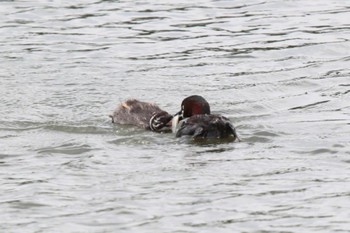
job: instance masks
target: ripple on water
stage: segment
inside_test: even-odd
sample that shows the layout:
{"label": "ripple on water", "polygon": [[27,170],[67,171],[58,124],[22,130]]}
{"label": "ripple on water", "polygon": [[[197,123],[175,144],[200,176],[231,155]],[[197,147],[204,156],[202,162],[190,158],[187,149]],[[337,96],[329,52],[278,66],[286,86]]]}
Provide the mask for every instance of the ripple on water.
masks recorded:
{"label": "ripple on water", "polygon": [[63,154],[70,155],[81,154],[94,150],[90,145],[86,144],[75,143],[71,142],[69,142],[56,146],[52,146],[44,148],[39,149],[36,151],[40,154]]}
{"label": "ripple on water", "polygon": [[78,134],[99,134],[97,135],[105,134],[109,134],[110,132],[110,127],[108,126],[101,126],[85,125],[87,126],[81,125],[65,125],[53,124],[49,124],[51,125],[46,125],[42,127],[47,130],[51,130],[60,132]]}
{"label": "ripple on water", "polygon": [[47,206],[47,205],[37,202],[33,202],[27,201],[27,202],[19,200],[12,200],[14,201],[9,201],[2,204],[6,204],[11,205],[12,208],[19,209],[26,209],[39,208]]}
{"label": "ripple on water", "polygon": [[242,139],[243,142],[252,143],[252,144],[257,143],[268,143],[274,140],[275,137],[279,137],[282,135],[273,132],[265,131],[257,131],[255,132],[250,134],[250,135],[243,138]]}

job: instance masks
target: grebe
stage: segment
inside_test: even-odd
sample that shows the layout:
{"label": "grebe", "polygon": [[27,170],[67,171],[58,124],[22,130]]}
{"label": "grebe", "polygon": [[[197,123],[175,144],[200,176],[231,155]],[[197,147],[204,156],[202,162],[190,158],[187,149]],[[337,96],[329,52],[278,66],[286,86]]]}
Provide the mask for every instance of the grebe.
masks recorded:
{"label": "grebe", "polygon": [[156,105],[152,103],[144,102],[134,99],[130,99],[121,103],[113,113],[110,117],[112,118],[112,123],[131,125],[137,126],[142,128],[158,132],[169,128],[168,124],[171,120],[174,117],[165,111],[161,109]]}
{"label": "grebe", "polygon": [[223,116],[216,114],[211,114],[209,104],[202,96],[194,95],[188,97],[183,100],[181,106],[181,110],[176,114],[174,116],[172,123],[173,132],[175,132],[177,138],[179,137],[187,135],[191,136],[195,139],[232,139],[232,141],[239,140],[235,129],[229,119]]}

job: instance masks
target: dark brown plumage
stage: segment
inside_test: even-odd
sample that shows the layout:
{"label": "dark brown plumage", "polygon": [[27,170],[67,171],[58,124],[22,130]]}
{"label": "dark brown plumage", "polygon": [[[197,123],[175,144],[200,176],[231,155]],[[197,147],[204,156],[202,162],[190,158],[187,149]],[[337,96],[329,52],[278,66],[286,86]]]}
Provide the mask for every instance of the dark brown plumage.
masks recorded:
{"label": "dark brown plumage", "polygon": [[201,138],[206,139],[210,138],[225,139],[230,139],[234,140],[238,139],[235,128],[232,124],[229,119],[223,116],[214,114],[210,114],[210,107],[207,101],[203,97],[194,95],[186,98],[182,101],[181,108],[179,120],[180,120],[179,124],[176,129],[176,137],[187,136],[185,135],[191,136],[196,139]]}
{"label": "dark brown plumage", "polygon": [[146,129],[154,131],[159,131],[163,129],[172,118],[172,115],[169,114],[161,109],[156,105],[152,103],[144,102],[134,99],[130,99],[120,104],[110,117],[112,118],[112,122],[114,123],[128,125],[132,125]]}
{"label": "dark brown plumage", "polygon": [[185,119],[181,122],[179,128],[176,133],[176,137],[179,137],[187,135],[191,136],[195,138],[232,138],[233,142],[237,137],[236,131],[232,124],[231,124],[230,120],[225,117],[218,115],[212,115],[202,114],[200,115],[195,115]]}

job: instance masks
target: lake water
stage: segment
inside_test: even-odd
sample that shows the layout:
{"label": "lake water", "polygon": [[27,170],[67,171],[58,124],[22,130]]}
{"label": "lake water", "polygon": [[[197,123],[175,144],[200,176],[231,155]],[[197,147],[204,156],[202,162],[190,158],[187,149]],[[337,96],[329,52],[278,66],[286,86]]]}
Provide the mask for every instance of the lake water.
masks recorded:
{"label": "lake water", "polygon": [[[350,12],[349,2],[342,0],[319,1],[283,0],[226,1],[222,0],[170,1],[95,1],[89,0],[63,1],[55,0],[19,1],[0,1],[0,182],[0,232],[153,232],[172,233],[257,232],[350,232]],[[131,97],[156,103],[162,108],[172,113],[178,111],[183,98],[195,94],[205,96],[214,112],[223,114],[232,120],[242,141],[238,143],[195,144],[185,139],[177,139],[171,134],[159,134],[132,127],[112,125],[108,116],[121,101]]]}

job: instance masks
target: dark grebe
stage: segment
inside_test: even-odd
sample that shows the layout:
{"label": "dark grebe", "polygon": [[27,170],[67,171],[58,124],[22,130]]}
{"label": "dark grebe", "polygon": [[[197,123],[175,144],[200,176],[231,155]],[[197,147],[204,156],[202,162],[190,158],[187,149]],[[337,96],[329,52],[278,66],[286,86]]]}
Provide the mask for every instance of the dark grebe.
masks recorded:
{"label": "dark grebe", "polygon": [[173,130],[176,134],[176,137],[179,137],[187,135],[191,136],[196,139],[202,138],[205,139],[209,138],[228,139],[232,139],[232,141],[239,140],[234,127],[231,123],[229,119],[223,116],[214,114],[210,114],[210,107],[207,101],[202,97],[197,95],[193,95],[186,98],[182,101],[181,107],[181,111],[176,114],[172,121]]}
{"label": "dark grebe", "polygon": [[110,117],[112,118],[112,123],[131,125],[134,125],[142,128],[147,129],[158,132],[166,129],[173,116],[169,114],[161,109],[156,105],[152,103],[144,102],[134,99],[130,99],[120,104]]}

